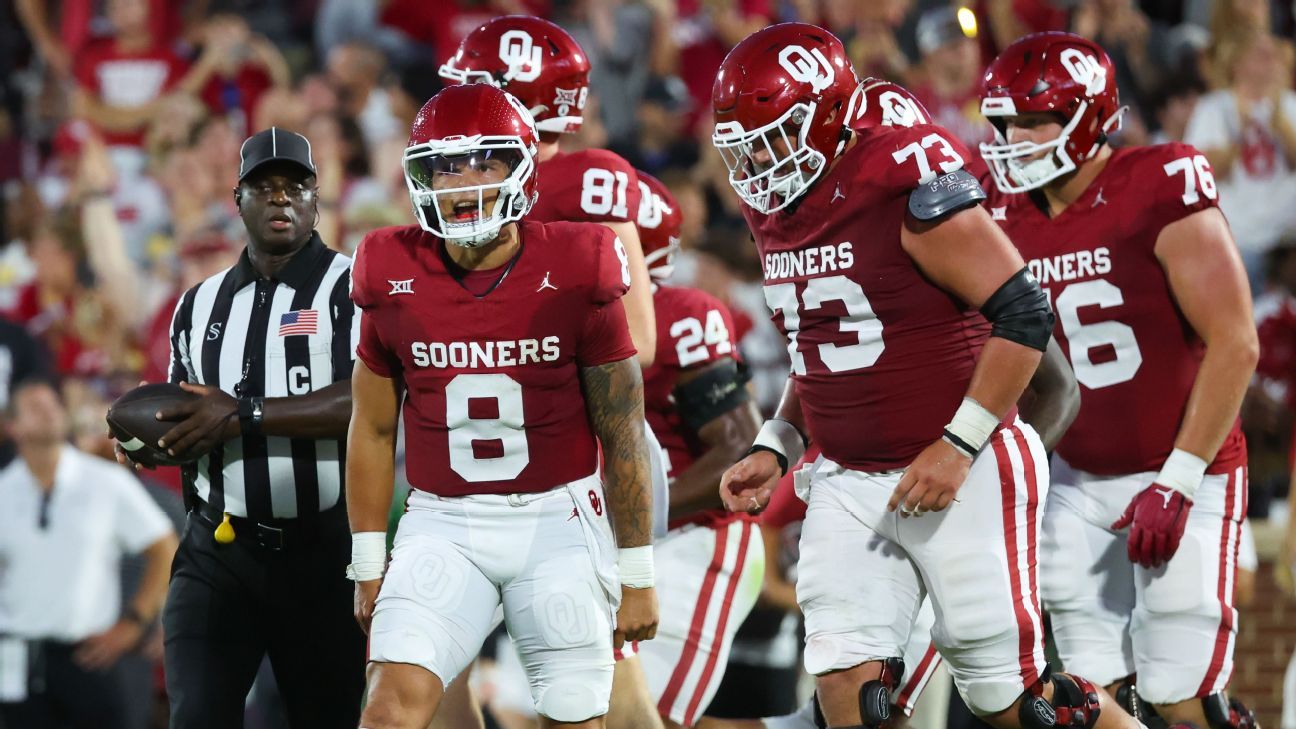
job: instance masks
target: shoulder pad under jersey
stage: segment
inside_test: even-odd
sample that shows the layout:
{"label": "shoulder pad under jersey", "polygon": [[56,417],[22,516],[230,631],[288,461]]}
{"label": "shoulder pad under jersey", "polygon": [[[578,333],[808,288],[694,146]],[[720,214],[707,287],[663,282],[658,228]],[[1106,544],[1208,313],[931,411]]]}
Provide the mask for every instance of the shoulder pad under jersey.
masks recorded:
{"label": "shoulder pad under jersey", "polygon": [[923,221],[935,220],[962,209],[978,204],[986,199],[986,195],[976,178],[964,168],[939,176],[927,183],[921,184],[910,193],[908,207],[911,214],[916,218]]}

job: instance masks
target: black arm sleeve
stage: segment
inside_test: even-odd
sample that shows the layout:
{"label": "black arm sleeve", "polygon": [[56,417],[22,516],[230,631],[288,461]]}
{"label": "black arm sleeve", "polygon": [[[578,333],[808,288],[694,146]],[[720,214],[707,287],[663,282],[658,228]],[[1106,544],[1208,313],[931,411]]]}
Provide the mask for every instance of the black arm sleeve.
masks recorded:
{"label": "black arm sleeve", "polygon": [[992,325],[991,336],[1003,338],[1043,352],[1047,347],[1054,323],[1054,315],[1037,279],[1024,267],[1011,277],[985,302],[980,311]]}
{"label": "black arm sleeve", "polygon": [[749,394],[745,386],[748,376],[731,357],[710,364],[694,378],[676,387],[673,392],[676,408],[685,424],[695,432],[712,420],[730,411],[748,401]]}
{"label": "black arm sleeve", "polygon": [[933,221],[958,211],[978,204],[987,198],[976,178],[964,169],[959,170],[940,176],[925,184],[920,185],[910,193],[908,205],[909,212],[917,219],[923,221]]}

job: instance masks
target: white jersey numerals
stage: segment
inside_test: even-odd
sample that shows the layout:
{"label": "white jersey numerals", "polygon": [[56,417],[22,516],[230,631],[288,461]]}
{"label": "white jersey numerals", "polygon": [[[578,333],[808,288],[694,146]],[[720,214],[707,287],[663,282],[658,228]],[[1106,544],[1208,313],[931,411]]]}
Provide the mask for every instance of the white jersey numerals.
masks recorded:
{"label": "white jersey numerals", "polygon": [[631,277],[627,252],[619,237],[614,237],[613,244],[615,252],[620,263],[622,283],[627,287],[631,287]]}
{"label": "white jersey numerals", "polygon": [[729,355],[732,351],[731,337],[719,310],[711,309],[706,314],[705,328],[697,317],[689,317],[675,322],[670,329],[670,336],[676,340],[676,351],[680,367],[685,368],[708,359],[708,347],[714,347],[715,356]]}
{"label": "white jersey numerals", "polygon": [[[948,174],[964,167],[965,160],[941,134],[933,133],[923,138],[920,142],[913,142],[893,153],[893,158],[898,165],[904,165],[907,160],[911,158],[916,162],[919,173],[918,184],[926,184],[936,177],[933,161],[943,174]],[[941,158],[935,160],[931,159],[928,152],[936,147]]]}
{"label": "white jersey numerals", "polygon": [[628,218],[627,189],[629,182],[627,174],[621,171],[612,171],[600,168],[588,168],[583,175],[580,206],[584,212],[591,215],[609,215],[623,220]]}
{"label": "white jersey numerals", "polygon": [[[529,462],[529,453],[524,424],[522,386],[506,374],[459,374],[445,387],[450,467],[467,482],[511,480],[520,475]],[[496,417],[474,418],[469,415],[469,400],[494,400],[496,404]],[[496,441],[502,445],[502,454],[496,457],[477,458],[473,448],[474,441]]]}
{"label": "white jersey numerals", "polygon": [[[1142,364],[1143,358],[1132,328],[1115,320],[1084,324],[1080,322],[1079,311],[1081,307],[1095,306],[1104,309],[1121,306],[1124,302],[1121,289],[1105,280],[1097,279],[1067,286],[1063,293],[1056,298],[1055,308],[1069,344],[1070,359],[1078,381],[1090,389],[1097,389],[1129,381],[1133,378]],[[1111,347],[1115,354],[1114,358],[1100,363],[1094,363],[1090,353],[1097,347]]]}
{"label": "white jersey numerals", "polygon": [[1200,201],[1200,194],[1204,194],[1209,200],[1217,200],[1218,192],[1215,179],[1209,163],[1203,155],[1199,154],[1192,157],[1183,157],[1165,164],[1163,168],[1169,177],[1173,177],[1178,174],[1184,174],[1184,191],[1182,195],[1182,200],[1185,205],[1193,205]]}
{"label": "white jersey numerals", "polygon": [[794,374],[805,375],[807,371],[804,355],[799,351],[798,336],[801,329],[803,314],[820,309],[826,303],[836,301],[844,305],[847,314],[838,320],[839,331],[856,333],[857,342],[849,345],[822,343],[817,346],[820,358],[830,372],[838,373],[867,368],[875,364],[885,348],[882,323],[877,317],[864,291],[857,283],[842,275],[807,280],[798,299],[798,283],[786,283],[764,286],[767,305],[772,311],[781,311],[788,340],[788,348]]}

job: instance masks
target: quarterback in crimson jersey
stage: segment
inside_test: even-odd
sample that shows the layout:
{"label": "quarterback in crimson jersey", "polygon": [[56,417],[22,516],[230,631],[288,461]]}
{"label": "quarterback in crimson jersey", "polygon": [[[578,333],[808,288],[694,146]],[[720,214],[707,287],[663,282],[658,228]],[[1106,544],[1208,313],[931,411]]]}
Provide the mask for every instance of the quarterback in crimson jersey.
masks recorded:
{"label": "quarterback in crimson jersey", "polygon": [[1121,115],[1113,63],[1097,44],[1066,32],[1024,37],[1003,51],[986,73],[982,110],[996,128],[996,140],[981,146],[996,188],[986,203],[993,217],[1018,247],[1058,313],[1055,336],[1069,356],[1082,391],[1079,416],[1056,449],[1041,557],[1041,589],[1064,666],[1111,687],[1137,679],[1138,695],[1167,721],[1219,728],[1248,723],[1250,713],[1223,693],[1230,677],[1237,613],[1232,603],[1239,537],[1246,509],[1246,450],[1238,419],[1239,405],[1254,368],[1257,346],[1246,279],[1218,200],[1210,163],[1196,150],[1182,143],[1114,150],[1105,142]]}
{"label": "quarterback in crimson jersey", "polygon": [[671,481],[669,491],[670,530],[654,544],[662,619],[654,640],[637,646],[649,692],[666,726],[693,726],[712,700],[724,676],[733,637],[756,602],[763,574],[763,545],[755,523],[723,509],[717,489],[721,473],[744,453],[760,424],[759,415],[749,397],[731,334],[733,327],[727,307],[713,297],[696,289],[665,285],[679,244],[682,215],[674,196],[660,181],[640,172],[641,200],[637,223],[654,287],[658,350],[653,365],[645,371],[645,406],[648,422],[665,450]]}
{"label": "quarterback in crimson jersey", "polygon": [[762,260],[767,304],[787,337],[793,372],[776,418],[766,421],[748,456],[726,472],[720,494],[731,510],[761,510],[779,477],[813,439],[824,452],[810,479],[796,594],[806,619],[806,669],[816,676],[820,704],[829,726],[878,726],[887,719],[886,698],[898,678],[879,657],[899,657],[924,592],[935,608],[934,638],[966,704],[997,727],[1137,727],[1137,723],[1087,680],[1047,670],[1043,654],[1034,551],[1048,472],[1043,447],[1034,431],[1016,417],[1015,406],[1048,343],[1053,318],[1043,293],[1012,246],[978,204],[985,194],[962,166],[968,152],[939,127],[923,124],[850,128],[865,98],[839,40],[815,25],[783,24],[760,30],[736,46],[723,64],[712,95],[716,121],[713,141],[727,165]]}
{"label": "quarterback in crimson jersey", "polygon": [[588,94],[589,58],[566,30],[542,18],[515,15],[495,18],[472,31],[461,43],[455,55],[439,69],[440,76],[450,83],[491,83],[513,94],[531,111],[540,135],[538,156],[538,197],[529,216],[535,221],[600,222],[613,229],[625,246],[632,277],[631,294],[624,300],[640,362],[646,366],[653,360],[655,334],[648,277],[634,221],[641,202],[636,170],[615,153],[597,149],[567,153],[560,150],[561,135],[579,131]]}
{"label": "quarterback in crimson jersey", "polygon": [[[499,607],[523,659],[537,712],[556,726],[602,727],[611,691],[614,640],[651,638],[656,622],[651,559],[651,506],[642,429],[642,384],[620,299],[630,283],[620,242],[604,226],[540,223],[524,220],[534,195],[537,133],[526,107],[493,85],[475,84],[447,88],[427,102],[416,117],[402,165],[419,225],[370,232],[357,251],[351,296],[363,310],[347,458],[357,617],[369,631],[372,668],[362,726],[426,726],[436,712],[446,685],[469,665],[492,628]],[[414,488],[386,571],[385,522],[390,505],[395,432],[403,413],[409,478]],[[551,615],[576,611],[586,621],[578,632]],[[605,480],[599,480],[599,442],[602,446]]]}
{"label": "quarterback in crimson jersey", "polygon": [[[456,83],[482,82],[500,87],[519,99],[534,117],[539,134],[537,155],[538,187],[530,218],[543,222],[598,222],[611,229],[622,243],[631,283],[624,307],[640,365],[651,366],[656,350],[656,331],[650,283],[637,230],[634,223],[641,201],[636,171],[611,151],[593,150],[565,153],[560,148],[561,136],[579,130],[588,94],[590,63],[578,43],[560,26],[538,17],[511,15],[490,20],[466,35],[453,57],[438,69],[443,80]],[[632,647],[618,656],[613,702],[608,724],[627,727],[633,722],[656,725],[656,711],[646,703],[642,672]],[[667,479],[660,446],[645,422],[644,427],[653,486],[654,532],[659,535],[666,531]]]}

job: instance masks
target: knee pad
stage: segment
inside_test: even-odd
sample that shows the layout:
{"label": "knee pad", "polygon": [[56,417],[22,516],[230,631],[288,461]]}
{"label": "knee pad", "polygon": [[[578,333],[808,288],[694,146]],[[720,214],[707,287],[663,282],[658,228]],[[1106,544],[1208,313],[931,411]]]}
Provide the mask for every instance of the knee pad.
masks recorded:
{"label": "knee pad", "polygon": [[[582,679],[588,676],[558,678],[545,690],[536,703],[537,713],[557,722],[570,723],[582,722],[607,713],[609,692],[605,691],[600,695],[595,686]],[[610,685],[602,687],[610,690]]]}
{"label": "knee pad", "polygon": [[[1061,673],[1053,674],[1050,669],[1046,669],[1043,676],[1025,692],[1019,707],[1019,718],[1024,729],[1091,729],[1097,722],[1100,712],[1099,690],[1090,682],[1082,678]],[[1044,682],[1051,682],[1054,688],[1054,695],[1051,702],[1043,698]]]}
{"label": "knee pad", "polygon": [[859,708],[864,727],[880,727],[890,721],[892,705],[891,695],[898,687],[904,674],[905,666],[903,659],[898,657],[882,660],[882,672],[878,679],[867,681],[861,686],[859,693]]}
{"label": "knee pad", "polygon": [[1220,691],[1202,698],[1203,709],[1210,729],[1258,729],[1258,724],[1253,712],[1238,699],[1229,697],[1225,692]]}

